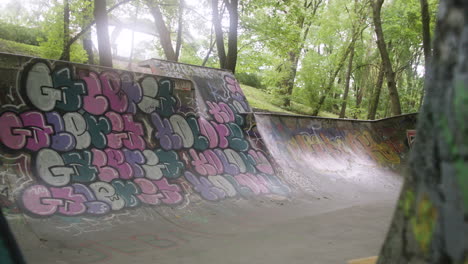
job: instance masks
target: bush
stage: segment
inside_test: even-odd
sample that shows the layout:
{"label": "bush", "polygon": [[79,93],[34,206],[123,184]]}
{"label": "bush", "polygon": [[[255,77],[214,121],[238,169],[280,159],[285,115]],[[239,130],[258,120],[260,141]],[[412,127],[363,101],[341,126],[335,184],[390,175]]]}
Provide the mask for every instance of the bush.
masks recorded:
{"label": "bush", "polygon": [[46,37],[41,31],[36,28],[29,28],[21,26],[11,24],[0,21],[0,34],[1,38],[12,41],[25,44],[38,46],[39,44],[38,39]]}
{"label": "bush", "polygon": [[237,79],[239,83],[253,87],[260,89],[264,89],[265,87],[262,83],[261,79],[257,74],[253,74],[242,72],[235,74],[236,78]]}

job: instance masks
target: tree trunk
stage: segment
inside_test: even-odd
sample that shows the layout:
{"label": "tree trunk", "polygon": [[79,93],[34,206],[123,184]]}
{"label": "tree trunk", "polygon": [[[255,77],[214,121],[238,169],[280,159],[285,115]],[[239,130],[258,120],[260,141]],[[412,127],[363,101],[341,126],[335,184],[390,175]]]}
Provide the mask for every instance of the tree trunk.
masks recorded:
{"label": "tree trunk", "polygon": [[221,22],[221,19],[219,15],[218,2],[218,0],[213,0],[211,1],[212,13],[212,21],[215,33],[215,37],[217,50],[220,63],[220,68],[225,69],[226,65],[226,54],[224,44],[224,39]]}
{"label": "tree trunk", "polygon": [[238,44],[238,0],[231,0],[230,1],[225,0],[226,6],[229,13],[230,23],[228,35],[228,50],[226,58],[226,63],[225,68],[235,73],[236,66],[237,62]]}
{"label": "tree trunk", "polygon": [[167,27],[165,23],[160,9],[158,3],[156,3],[152,0],[148,0],[147,2],[150,12],[153,17],[155,21],[155,25],[159,36],[161,46],[162,46],[166,59],[170,61],[178,61],[172,44],[170,32]]}
{"label": "tree trunk", "polygon": [[[70,39],[69,40],[67,44],[67,48],[70,48],[72,44],[74,44],[79,38],[88,33],[92,26],[96,24],[96,20],[93,20],[87,25],[78,33]],[[117,3],[113,6],[107,10],[105,11],[106,15],[108,14],[121,5],[131,1],[132,0],[124,0],[118,3]],[[90,0],[88,1],[92,1],[94,0]],[[63,55],[62,53],[61,58]]]}
{"label": "tree trunk", "polygon": [[96,23],[96,27],[98,43],[99,59],[101,66],[112,67],[112,55],[110,42],[108,28],[108,22],[106,8],[106,0],[94,0],[94,15]]}
{"label": "tree trunk", "polygon": [[[291,96],[293,92],[297,70],[299,62],[304,46],[306,40],[312,23],[308,21],[306,24],[306,19],[304,14],[297,19],[296,24],[301,30],[301,34],[298,39],[299,39],[298,47],[288,52],[288,62],[287,66],[289,66],[287,69],[289,73],[288,74],[285,80],[281,81],[280,85],[281,85],[283,92],[284,99],[283,104],[284,107],[291,107]],[[313,0],[311,1],[305,0],[303,5],[305,12],[310,12],[314,17],[319,7],[324,0]],[[311,11],[307,10],[311,9]]]}
{"label": "tree trunk", "polygon": [[383,84],[384,75],[383,64],[381,64],[379,71],[377,82],[372,96],[368,115],[368,119],[371,120],[375,120],[376,113],[378,106],[378,105],[380,98],[381,91]]}
{"label": "tree trunk", "polygon": [[[94,58],[93,45],[91,33],[89,30],[88,32],[84,34],[82,39],[83,45],[83,49],[86,51],[88,59],[87,62],[89,64],[94,64]],[[92,19],[91,15],[92,7],[93,0],[86,0],[88,1],[90,5],[85,9],[83,11],[85,15],[84,18],[85,21],[81,26],[83,29],[86,25],[86,23],[89,23]]]}
{"label": "tree trunk", "polygon": [[82,40],[83,42],[83,49],[86,51],[88,60],[87,61],[88,64],[93,64],[95,63],[94,60],[93,43],[91,37],[91,33],[89,32],[84,35]]}
{"label": "tree trunk", "polygon": [[423,46],[425,61],[425,65],[426,69],[429,68],[430,62],[432,56],[431,43],[430,21],[430,17],[428,4],[427,0],[420,0],[421,9],[422,23]]}
{"label": "tree trunk", "polygon": [[341,111],[339,116],[340,118],[344,118],[346,113],[347,101],[349,90],[351,75],[352,71],[355,47],[354,48],[354,43],[353,41],[350,53],[349,64],[348,62],[348,67],[345,79],[345,88],[343,98],[343,102],[341,107]]}
{"label": "tree trunk", "polygon": [[328,94],[332,88],[336,78],[338,74],[341,70],[349,54],[351,49],[351,45],[346,48],[345,52],[339,62],[330,78],[328,83],[325,89],[323,94],[320,98],[318,103],[315,108],[312,114],[313,116],[317,116],[322,106],[323,105]]}
{"label": "tree trunk", "polygon": [[64,0],[64,18],[63,37],[63,51],[60,60],[70,61],[70,48],[71,47],[66,44],[69,42],[70,34],[70,28],[69,30],[70,22],[70,15],[69,0]]}
{"label": "tree trunk", "polygon": [[[423,42],[423,46],[425,61],[425,72],[428,72],[430,64],[430,61],[432,57],[431,41],[430,22],[430,17],[428,4],[427,0],[420,0],[421,10],[422,28]],[[423,101],[424,95],[424,90],[421,96],[421,102]]]}
{"label": "tree trunk", "polygon": [[391,101],[391,106],[393,115],[401,115],[401,107],[395,79],[395,73],[392,68],[392,66],[384,38],[382,27],[380,13],[381,15],[381,8],[383,4],[384,0],[373,0],[373,17],[376,35],[377,35],[377,45],[380,52],[381,58],[384,66],[385,74],[387,81],[387,85],[389,90],[389,94]]}
{"label": "tree trunk", "polygon": [[282,94],[284,97],[283,103],[283,107],[289,107],[291,104],[291,97],[294,87],[297,70],[299,59],[300,54],[302,50],[302,48],[300,48],[299,52],[293,51],[289,52],[288,54],[289,60],[288,58],[287,69],[288,73],[287,77],[283,80],[282,81],[280,85],[285,88],[281,89],[283,90]]}
{"label": "tree trunk", "polygon": [[390,263],[433,263],[456,264],[468,263],[468,183],[467,179],[468,163],[468,96],[468,19],[468,1],[446,0],[440,2],[440,6],[434,42],[434,52],[425,82],[426,98],[419,116],[416,139],[410,156],[409,169],[395,214],[378,262],[379,264]]}
{"label": "tree trunk", "polygon": [[177,37],[176,42],[176,46],[175,55],[177,62],[178,60],[180,55],[180,51],[182,43],[183,24],[183,20],[184,4],[185,6],[184,0],[180,0],[179,3],[179,9],[178,26]]}

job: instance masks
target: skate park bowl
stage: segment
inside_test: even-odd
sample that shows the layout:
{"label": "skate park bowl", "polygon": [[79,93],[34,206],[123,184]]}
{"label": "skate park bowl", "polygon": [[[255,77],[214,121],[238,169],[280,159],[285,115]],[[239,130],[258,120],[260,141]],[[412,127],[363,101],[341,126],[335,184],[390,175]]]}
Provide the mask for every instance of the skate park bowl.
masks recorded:
{"label": "skate park bowl", "polygon": [[396,206],[410,145],[406,133],[415,129],[417,114],[412,114],[374,121],[350,120],[253,112],[233,74],[226,71],[158,60],[142,61],[141,66],[151,70],[152,74],[5,54],[0,55],[0,205],[27,263],[270,263],[345,263],[349,260],[378,255]]}

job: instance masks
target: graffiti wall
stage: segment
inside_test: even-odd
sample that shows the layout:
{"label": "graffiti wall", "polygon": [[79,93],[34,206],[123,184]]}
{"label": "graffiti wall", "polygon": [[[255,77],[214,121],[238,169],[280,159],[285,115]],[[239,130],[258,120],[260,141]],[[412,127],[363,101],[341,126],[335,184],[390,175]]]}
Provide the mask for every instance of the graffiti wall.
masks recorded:
{"label": "graffiti wall", "polygon": [[140,66],[150,68],[153,74],[175,78],[187,79],[192,81],[194,83],[198,107],[198,112],[203,115],[212,107],[205,102],[211,101],[221,101],[229,105],[239,113],[248,113],[252,111],[240,86],[237,82],[231,71],[210,68],[156,59],[152,59],[150,60],[141,62]]}
{"label": "graffiti wall", "polygon": [[[377,179],[386,178],[375,174],[379,172],[394,171],[398,172],[404,165],[409,151],[409,147],[405,131],[409,129],[414,129],[416,122],[416,115],[407,115],[371,122],[365,121],[330,119],[282,115],[260,114],[254,115],[263,139],[271,154],[289,176],[296,174],[301,186],[308,185],[304,182],[316,175],[342,175],[340,182],[357,174],[353,181],[365,184]],[[321,183],[328,177],[321,177]]]}
{"label": "graffiti wall", "polygon": [[9,203],[33,217],[93,215],[98,216],[144,206],[172,206],[187,202],[187,194],[194,194],[206,200],[215,201],[273,193],[279,195],[288,195],[290,189],[276,175],[274,163],[265,151],[258,133],[243,113],[248,106],[236,81],[230,74],[217,79],[216,83],[198,76],[198,88],[204,83],[203,94],[211,94],[203,102],[206,107],[206,112],[198,112],[196,93],[180,80],[130,72],[41,60],[2,54],[2,76],[9,76],[0,82],[0,185],[3,203]]}

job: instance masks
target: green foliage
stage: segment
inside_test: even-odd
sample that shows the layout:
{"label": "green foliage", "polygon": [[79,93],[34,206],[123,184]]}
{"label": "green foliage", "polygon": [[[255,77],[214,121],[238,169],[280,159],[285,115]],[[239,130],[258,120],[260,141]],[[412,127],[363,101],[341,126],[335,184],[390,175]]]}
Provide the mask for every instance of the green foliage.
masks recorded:
{"label": "green foliage", "polygon": [[39,45],[38,38],[45,39],[45,34],[37,29],[39,28],[31,28],[19,25],[8,23],[0,19],[0,35],[3,39],[30,45]]}
{"label": "green foliage", "polygon": [[253,73],[237,72],[235,75],[237,80],[241,83],[246,85],[261,89],[265,88],[266,87],[262,84],[261,77],[257,74]]}
{"label": "green foliage", "polygon": [[41,49],[37,46],[19,43],[7,40],[0,39],[0,52],[4,52],[8,53],[24,55],[28,56],[39,57],[41,53]]}
{"label": "green foliage", "polygon": [[[64,44],[63,27],[63,5],[56,5],[48,10],[48,12],[45,16],[45,20],[41,25],[42,30],[46,35],[45,39],[40,38],[39,40],[41,49],[41,56],[45,58],[55,59],[59,59],[62,53]],[[74,62],[83,63],[87,61],[87,57],[86,52],[79,43],[74,43],[70,49],[70,60]]]}

